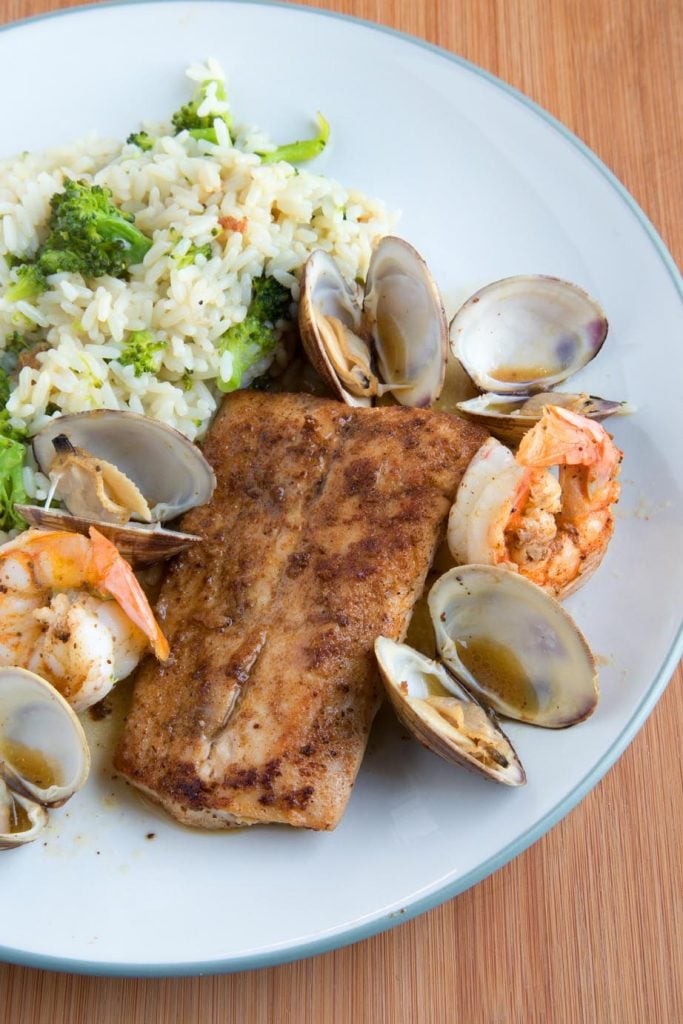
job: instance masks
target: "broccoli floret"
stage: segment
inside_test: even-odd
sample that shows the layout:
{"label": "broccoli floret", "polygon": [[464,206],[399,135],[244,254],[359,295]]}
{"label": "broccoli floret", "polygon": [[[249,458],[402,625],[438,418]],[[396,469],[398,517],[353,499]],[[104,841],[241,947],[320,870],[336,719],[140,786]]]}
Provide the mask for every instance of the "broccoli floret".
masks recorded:
{"label": "broccoli floret", "polygon": [[309,160],[320,154],[324,149],[329,138],[330,130],[329,124],[321,113],[317,112],[316,117],[319,128],[318,134],[313,139],[301,140],[280,146],[271,151],[256,151],[264,164],[268,164],[280,161],[286,161],[290,163],[297,163]]}
{"label": "broccoli floret", "polygon": [[248,311],[249,314],[254,316],[258,319],[273,324],[278,320],[287,318],[292,298],[289,289],[281,284],[274,277],[264,276],[254,280],[252,284],[252,295]]}
{"label": "broccoli floret", "polygon": [[252,287],[252,296],[245,319],[231,326],[219,341],[219,353],[230,352],[233,358],[232,371],[229,380],[217,379],[217,387],[224,392],[231,392],[240,388],[245,375],[252,367],[274,349],[277,342],[273,328],[276,321],[287,316],[291,299],[290,291],[271,277],[262,277],[254,280]]}
{"label": "broccoli floret", "polygon": [[36,265],[45,277],[58,273],[82,273],[86,276],[99,276],[99,274],[87,273],[81,255],[68,249],[46,248],[40,248],[38,255],[38,261]]}
{"label": "broccoli floret", "polygon": [[133,366],[136,378],[147,372],[157,372],[160,360],[157,359],[157,354],[165,349],[166,345],[165,341],[156,340],[152,331],[143,330],[130,332],[119,360],[120,364],[124,366]]}
{"label": "broccoli floret", "polygon": [[239,389],[245,374],[255,363],[259,361],[275,347],[276,340],[273,331],[255,316],[248,314],[244,320],[231,326],[221,339],[219,345],[219,352],[230,352],[233,358],[231,375],[228,380],[217,379],[217,387],[223,392],[231,392]]}
{"label": "broccoli floret", "polygon": [[52,213],[49,223],[49,235],[39,250],[35,262],[45,275],[65,270],[80,273],[85,277],[98,277],[108,275],[121,278],[126,276],[129,266],[141,263],[153,243],[135,226],[133,215],[124,213],[111,202],[111,191],[102,187],[67,179],[64,191],[53,196],[51,200]]}
{"label": "broccoli floret", "polygon": [[129,135],[126,142],[134,145],[144,152],[150,151],[154,145],[154,140],[144,129]]}
{"label": "broccoli floret", "polygon": [[173,114],[171,120],[176,135],[185,130],[195,139],[208,141],[216,145],[217,137],[214,125],[215,119],[220,118],[225,124],[230,134],[232,130],[232,117],[226,110],[219,113],[212,112],[200,116],[198,111],[207,98],[212,85],[215,84],[215,98],[221,105],[227,103],[227,95],[224,82],[218,80],[210,79],[203,82],[196,91],[193,99]]}
{"label": "broccoli floret", "polygon": [[99,186],[67,179],[64,191],[52,196],[47,238],[33,258],[22,260],[15,274],[15,281],[6,289],[6,298],[12,302],[34,298],[47,289],[46,277],[61,272],[79,273],[88,278],[109,275],[120,278],[125,277],[130,266],[141,262],[153,243],[135,226],[133,215],[124,213],[111,202],[111,191]]}
{"label": "broccoli floret", "polygon": [[207,243],[200,246],[191,245],[187,252],[181,255],[173,255],[172,257],[176,263],[177,268],[180,269],[192,265],[196,260],[197,256],[203,255],[207,261],[211,259],[213,254],[211,243]]}
{"label": "broccoli floret", "polygon": [[25,263],[16,269],[15,281],[6,288],[5,298],[9,301],[15,303],[19,301],[30,301],[36,298],[46,290],[47,286],[44,272],[36,264]]}

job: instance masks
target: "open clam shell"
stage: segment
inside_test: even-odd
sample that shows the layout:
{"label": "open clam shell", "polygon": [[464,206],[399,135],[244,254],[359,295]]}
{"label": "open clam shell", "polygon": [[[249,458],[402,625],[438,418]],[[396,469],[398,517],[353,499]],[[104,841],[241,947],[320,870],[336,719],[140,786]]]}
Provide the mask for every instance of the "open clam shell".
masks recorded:
{"label": "open clam shell", "polygon": [[314,368],[339,399],[352,406],[370,406],[377,391],[377,379],[371,364],[372,360],[368,339],[364,336],[361,321],[362,293],[358,287],[347,283],[333,258],[322,250],[315,250],[308,259],[303,271],[299,309],[299,326],[303,346]]}
{"label": "open clam shell", "polygon": [[114,543],[122,555],[134,566],[149,565],[169,558],[201,540],[199,536],[178,531],[165,529],[158,525],[147,525],[130,522],[122,526],[74,515],[62,509],[16,504],[16,509],[31,526],[42,529],[68,530],[88,536],[90,527],[94,526],[97,530]]}
{"label": "open clam shell", "polygon": [[601,421],[612,415],[628,413],[629,409],[628,403],[608,400],[582,393],[575,394],[554,392],[540,392],[530,396],[486,393],[471,399],[457,403],[456,408],[468,418],[485,427],[497,438],[508,445],[517,446],[525,433],[539,421],[546,405],[561,406],[586,417]]}
{"label": "open clam shell", "polygon": [[[103,409],[63,416],[52,420],[33,437],[32,446],[36,460],[42,472],[48,475],[56,456],[54,441],[61,436],[66,437],[74,448],[80,449],[113,465],[135,484],[149,504],[153,522],[163,522],[175,518],[191,508],[205,503],[212,495],[216,482],[213,470],[196,445],[174,428],[152,418],[129,412]],[[75,515],[79,512],[66,501],[67,506]]]}
{"label": "open clam shell", "polygon": [[0,777],[0,850],[11,849],[25,845],[35,840],[42,832],[48,821],[48,813],[41,805],[11,790],[2,777]]}
{"label": "open clam shell", "polygon": [[363,306],[364,318],[373,339],[380,378],[401,405],[427,408],[440,394],[444,381],[448,350],[448,326],[440,294],[424,260],[407,241],[393,236],[385,236],[377,245],[370,260]]}
{"label": "open clam shell", "polygon": [[526,780],[525,772],[513,747],[498,725],[494,715],[486,710],[455,680],[441,663],[432,660],[407,645],[394,642],[384,636],[375,640],[375,652],[386,691],[399,718],[421,743],[447,761],[470,769],[490,779],[512,786],[523,785]]}
{"label": "open clam shell", "polygon": [[437,398],[443,385],[448,351],[447,322],[438,290],[424,261],[413,247],[401,238],[386,235],[377,245],[371,258],[364,293],[347,283],[332,257],[319,249],[311,254],[304,268],[299,313],[299,324],[303,346],[313,366],[343,402],[352,405],[370,406],[377,396],[390,392],[401,405],[428,406]]}
{"label": "open clam shell", "polygon": [[0,775],[11,790],[45,807],[61,806],[84,785],[90,771],[90,753],[83,729],[73,710],[55,688],[40,677],[24,669],[10,667],[0,669]]}
{"label": "open clam shell", "polygon": [[569,282],[545,275],[526,275],[507,278],[491,283],[466,300],[451,322],[450,329],[451,349],[479,390],[499,394],[532,393],[550,389],[582,368],[598,353],[607,335],[608,322],[599,304],[581,288]]}
{"label": "open clam shell", "polygon": [[597,705],[598,691],[595,663],[587,642],[572,619],[560,604],[533,583],[505,569],[482,565],[465,565],[454,568],[438,579],[429,593],[428,600],[440,658],[467,689],[483,703],[503,716],[550,728],[564,728],[582,721],[591,715]]}
{"label": "open clam shell", "polygon": [[[165,528],[160,525],[209,500],[217,483],[213,470],[197,446],[173,428],[151,418],[132,413],[112,410],[95,410],[54,419],[33,437],[33,450],[39,467],[52,481],[56,496],[66,504],[66,510],[22,504],[19,512],[35,527],[63,529],[86,534],[91,526],[96,526],[133,564],[144,565],[168,558],[201,539],[193,535]],[[146,521],[140,524],[130,516]]]}

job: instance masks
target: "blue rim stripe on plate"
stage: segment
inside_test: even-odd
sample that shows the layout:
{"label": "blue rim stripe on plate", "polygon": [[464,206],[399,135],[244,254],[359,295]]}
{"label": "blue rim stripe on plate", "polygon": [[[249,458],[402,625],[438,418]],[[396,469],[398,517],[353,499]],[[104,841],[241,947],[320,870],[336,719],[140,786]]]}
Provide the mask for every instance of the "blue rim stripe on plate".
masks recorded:
{"label": "blue rim stripe on plate", "polygon": [[[311,940],[260,953],[207,961],[149,964],[127,964],[77,960],[27,952],[0,946],[0,958],[6,962],[53,971],[108,976],[156,977],[227,973],[278,965],[328,952],[371,937],[414,918],[471,888],[523,852],[569,813],[596,785],[623,752],[643,725],[663,692],[683,654],[683,625],[681,621],[677,635],[650,687],[622,732],[593,768],[578,785],[536,824],[498,853],[458,880],[444,885],[407,906],[384,912],[366,922]],[[330,11],[274,0],[203,0],[210,3],[279,7],[350,22],[379,33],[393,36],[448,60],[483,78],[531,110],[577,149],[605,178],[639,222],[656,250],[683,302],[683,280],[665,244],[648,218],[624,186],[592,150],[549,112],[514,87],[482,68],[447,50],[404,32],[359,18]],[[186,3],[190,0],[109,0],[93,5],[80,5],[27,18],[0,26],[1,33],[53,18],[95,13],[100,9],[162,3]]]}

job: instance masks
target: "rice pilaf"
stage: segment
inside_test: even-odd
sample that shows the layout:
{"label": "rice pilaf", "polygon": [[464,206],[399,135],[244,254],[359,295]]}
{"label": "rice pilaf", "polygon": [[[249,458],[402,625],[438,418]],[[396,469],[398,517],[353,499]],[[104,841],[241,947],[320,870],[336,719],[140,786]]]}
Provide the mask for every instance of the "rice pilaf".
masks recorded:
{"label": "rice pilaf", "polygon": [[[269,163],[257,155],[274,147],[260,131],[238,125],[231,135],[223,121],[216,119],[216,145],[183,131],[174,135],[171,123],[155,126],[152,146],[146,152],[134,144],[93,138],[41,155],[25,154],[0,164],[0,257],[0,300],[0,350],[22,329],[32,338],[31,357],[19,369],[6,406],[13,427],[34,434],[51,416],[97,408],[127,409],[163,420],[193,439],[202,438],[221,399],[215,381],[231,376],[230,352],[220,352],[219,338],[247,314],[254,279],[266,274],[290,290],[293,303],[299,297],[298,274],[309,253],[319,247],[332,253],[349,280],[365,277],[373,242],[389,231],[395,219],[380,202],[284,161]],[[32,301],[8,302],[4,292],[13,279],[12,257],[32,255],[44,239],[51,198],[69,179],[100,185],[111,191],[113,204],[135,217],[135,224],[153,243],[142,264],[131,267],[127,281],[109,276],[86,280],[78,273],[60,273],[50,276],[48,289]],[[141,370],[122,359],[132,332],[153,331],[153,369]],[[188,75],[194,82],[225,79],[215,60],[189,68]],[[282,355],[277,348],[244,375],[244,387]],[[205,102],[204,114],[221,113],[221,99],[212,93]]]}

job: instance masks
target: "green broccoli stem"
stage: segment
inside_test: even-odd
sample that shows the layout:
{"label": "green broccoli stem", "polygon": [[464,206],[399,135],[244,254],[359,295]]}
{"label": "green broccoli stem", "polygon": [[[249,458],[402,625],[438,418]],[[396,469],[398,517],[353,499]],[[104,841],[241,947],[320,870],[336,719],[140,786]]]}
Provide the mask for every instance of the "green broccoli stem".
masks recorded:
{"label": "green broccoli stem", "polygon": [[142,263],[145,256],[154,243],[142,233],[135,225],[124,220],[119,217],[103,218],[98,220],[98,231],[105,240],[112,241],[122,241],[129,258],[127,262],[131,265]]}
{"label": "green broccoli stem", "polygon": [[205,141],[215,145],[219,144],[218,143],[217,133],[215,128],[197,128],[193,129],[189,129],[188,134],[197,141]]}
{"label": "green broccoli stem", "polygon": [[286,161],[290,163],[298,163],[307,161],[322,153],[329,139],[330,125],[319,111],[316,116],[319,127],[319,134],[312,139],[300,140],[280,146],[270,152],[257,152],[261,158],[263,164],[268,164],[281,161]]}

